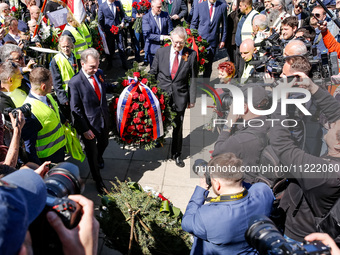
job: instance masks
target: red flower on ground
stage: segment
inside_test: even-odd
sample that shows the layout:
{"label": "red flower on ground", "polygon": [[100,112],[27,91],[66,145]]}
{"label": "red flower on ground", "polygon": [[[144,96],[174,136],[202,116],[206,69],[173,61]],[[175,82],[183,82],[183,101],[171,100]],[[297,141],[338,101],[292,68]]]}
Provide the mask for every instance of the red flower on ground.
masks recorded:
{"label": "red flower on ground", "polygon": [[150,133],[152,130],[152,128],[147,128],[144,130],[148,133]]}
{"label": "red flower on ground", "polygon": [[153,87],[152,90],[152,91],[155,95],[158,91],[157,87]]}
{"label": "red flower on ground", "polygon": [[140,73],[138,72],[134,72],[133,75],[135,77],[140,78]]}
{"label": "red flower on ground", "polygon": [[143,129],[144,132],[144,126],[142,125],[137,125],[137,129],[140,133]]}

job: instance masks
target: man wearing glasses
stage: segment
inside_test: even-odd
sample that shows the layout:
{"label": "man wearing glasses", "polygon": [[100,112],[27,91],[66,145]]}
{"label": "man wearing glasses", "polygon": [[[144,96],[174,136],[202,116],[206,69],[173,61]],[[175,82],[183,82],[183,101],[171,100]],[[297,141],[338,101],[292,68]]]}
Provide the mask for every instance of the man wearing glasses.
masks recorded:
{"label": "man wearing glasses", "polygon": [[[183,168],[185,165],[181,157],[183,133],[182,132],[185,109],[194,107],[196,98],[196,88],[195,79],[198,71],[197,64],[197,57],[196,52],[188,48],[184,47],[187,37],[187,33],[183,27],[176,27],[171,33],[172,46],[161,48],[156,52],[153,63],[151,67],[150,73],[155,75],[161,89],[171,95],[170,100],[170,105],[177,114],[174,121],[177,126],[173,129],[172,140],[171,156],[175,161],[176,165]],[[190,87],[188,83],[190,80]]]}
{"label": "man wearing glasses", "polygon": [[313,10],[312,11],[310,18],[310,26],[312,26],[315,30],[316,34],[314,42],[314,45],[316,45],[318,50],[318,55],[328,52],[323,41],[321,31],[318,27],[318,23],[321,22],[321,23],[325,21],[326,19],[326,13],[324,9],[320,6],[315,6]]}
{"label": "man wearing glasses", "polygon": [[292,16],[296,16],[298,19],[298,28],[303,27],[309,25],[309,21],[310,17],[309,12],[307,12],[304,8],[303,4],[300,4],[301,0],[295,0],[294,2],[293,0],[294,8],[289,11],[289,14]]}

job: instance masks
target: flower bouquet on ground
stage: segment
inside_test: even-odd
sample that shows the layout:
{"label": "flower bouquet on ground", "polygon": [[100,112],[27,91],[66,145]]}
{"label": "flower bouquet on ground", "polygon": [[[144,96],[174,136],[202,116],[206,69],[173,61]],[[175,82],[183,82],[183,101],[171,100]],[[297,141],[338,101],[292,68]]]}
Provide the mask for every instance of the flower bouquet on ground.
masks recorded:
{"label": "flower bouquet on ground", "polygon": [[[132,5],[132,7],[136,10],[138,14],[146,14],[151,7],[151,3],[147,0],[141,0],[139,3],[135,2]],[[142,33],[142,17],[137,17],[134,24],[132,28],[138,33]]]}
{"label": "flower bouquet on ground", "polygon": [[[198,30],[194,29],[189,29],[189,26],[185,23],[187,22],[183,22],[183,26],[186,30],[188,37],[185,46],[192,49],[196,51],[197,55],[197,59],[199,68],[199,72],[204,72],[204,63],[208,63],[207,58],[207,48],[209,47],[209,43],[198,34]],[[163,46],[166,47],[171,45],[171,40],[167,40],[165,45]]]}
{"label": "flower bouquet on ground", "polygon": [[168,128],[174,125],[174,120],[176,113],[171,110],[169,96],[158,88],[157,83],[154,76],[140,69],[136,61],[133,68],[126,72],[127,77],[118,78],[118,83],[115,87],[113,92],[114,96],[114,100],[110,103],[110,111],[115,123],[113,131],[115,139],[118,143],[148,150],[152,149],[159,142],[164,142],[164,135],[168,132]]}
{"label": "flower bouquet on ground", "polygon": [[169,201],[160,194],[153,191],[144,191],[137,182],[121,182],[117,179],[118,185],[113,184],[112,191],[102,198],[102,205],[100,208],[101,213],[98,219],[101,229],[106,236],[105,240],[108,247],[116,249],[125,254],[179,254],[184,255],[190,253],[191,243],[191,235],[183,231],[181,227],[181,222],[182,214],[179,208],[174,207]]}

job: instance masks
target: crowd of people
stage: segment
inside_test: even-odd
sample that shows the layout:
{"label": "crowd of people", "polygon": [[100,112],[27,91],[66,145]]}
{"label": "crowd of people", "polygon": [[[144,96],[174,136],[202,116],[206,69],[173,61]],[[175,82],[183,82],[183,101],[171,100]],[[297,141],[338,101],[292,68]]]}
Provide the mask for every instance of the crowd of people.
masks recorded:
{"label": "crowd of people", "polygon": [[[257,254],[256,248],[247,243],[245,236],[251,218],[256,215],[272,216],[289,243],[319,240],[332,248],[331,254],[340,254],[340,240],[339,221],[336,216],[340,195],[340,113],[339,92],[333,82],[339,80],[340,39],[339,30],[333,17],[339,17],[340,1],[324,0],[325,8],[314,0],[274,0],[254,1],[194,0],[190,3],[184,0],[151,0],[148,12],[138,12],[137,0],[85,1],[86,18],[79,23],[71,11],[67,12],[67,23],[59,27],[61,31],[58,37],[58,53],[39,61],[36,55],[27,46],[41,47],[45,43],[39,31],[51,25],[48,15],[65,7],[62,2],[48,1],[28,0],[24,3],[0,3],[0,79],[1,83],[0,100],[0,160],[0,176],[1,209],[0,254],[25,254],[31,251],[28,227],[43,210],[46,203],[46,188],[42,178],[49,171],[48,165],[65,161],[67,138],[66,128],[72,125],[81,140],[98,193],[103,194],[107,191],[99,170],[105,167],[103,155],[109,143],[110,120],[107,93],[115,86],[104,81],[106,74],[118,66],[113,66],[113,57],[117,48],[122,69],[129,70],[128,56],[133,55],[135,61],[150,67],[149,73],[158,80],[158,87],[169,95],[169,105],[176,114],[172,136],[171,157],[179,168],[185,166],[182,156],[183,122],[186,109],[196,106],[197,77],[212,79],[213,63],[218,50],[226,48],[228,59],[218,65],[219,79],[225,86],[219,96],[223,99],[239,89],[245,101],[240,112],[234,113],[240,102],[222,105],[219,114],[225,121],[215,142],[211,160],[207,164],[208,169],[230,169],[226,171],[209,171],[202,175],[182,219],[183,230],[195,235],[191,254]],[[83,207],[82,214],[77,228],[67,229],[55,213],[49,211],[45,216],[58,236],[65,254],[93,254],[97,252],[99,224],[94,217],[93,202],[80,195],[68,197]],[[208,42],[206,63],[198,63],[198,49],[185,47],[189,31],[182,26],[184,20],[190,29],[195,29],[200,37]],[[266,155],[270,160],[266,167],[282,166],[293,170],[287,173],[267,176],[259,171],[245,172],[241,169],[261,169]],[[102,55],[94,48],[89,23],[97,20],[106,54]],[[102,60],[106,61],[106,71],[99,69]],[[217,197],[207,198],[210,187]],[[199,74],[197,65],[204,65],[204,72]],[[278,106],[268,113],[276,101]],[[139,19],[141,27],[133,26]],[[328,234],[311,234],[322,231]],[[171,46],[163,47],[170,40]],[[7,133],[12,137],[8,143]],[[13,8],[20,10],[19,15]]]}

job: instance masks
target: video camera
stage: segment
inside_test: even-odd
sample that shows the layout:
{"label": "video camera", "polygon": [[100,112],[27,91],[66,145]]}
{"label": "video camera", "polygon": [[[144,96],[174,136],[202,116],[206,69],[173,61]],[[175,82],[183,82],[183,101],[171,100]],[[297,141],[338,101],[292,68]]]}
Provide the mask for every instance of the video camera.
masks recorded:
{"label": "video camera", "polygon": [[261,255],[277,255],[281,254],[292,255],[307,254],[311,255],[322,254],[326,255],[330,254],[330,248],[325,245],[319,241],[298,243],[292,242],[288,242],[282,235],[271,220],[265,216],[257,215],[250,218],[249,223],[249,227],[245,234],[245,238],[249,245],[256,249]]}
{"label": "video camera", "polygon": [[47,190],[46,204],[45,208],[38,218],[31,224],[30,229],[32,237],[33,248],[34,254],[63,254],[62,249],[62,245],[56,233],[48,223],[46,217],[46,213],[52,211],[56,212],[67,228],[71,229],[77,226],[81,218],[82,212],[81,214],[82,208],[79,204],[68,198],[69,195],[74,194],[80,194],[85,188],[80,176],[78,167],[72,163],[66,162],[62,162],[49,170],[44,179]]}

